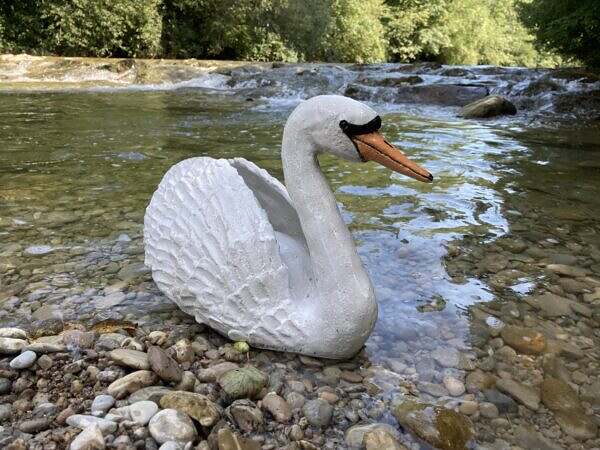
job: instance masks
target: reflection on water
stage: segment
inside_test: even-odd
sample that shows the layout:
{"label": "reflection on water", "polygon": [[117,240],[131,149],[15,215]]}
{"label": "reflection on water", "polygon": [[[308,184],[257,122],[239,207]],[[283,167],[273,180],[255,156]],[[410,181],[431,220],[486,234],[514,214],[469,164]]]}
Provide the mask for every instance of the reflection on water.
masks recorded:
{"label": "reflection on water", "polygon": [[[600,300],[600,231],[597,220],[600,209],[599,129],[564,126],[555,131],[510,127],[508,123],[478,122],[400,113],[380,105],[385,112],[383,132],[437,178],[432,185],[422,184],[371,164],[354,165],[327,157],[321,163],[358,244],[360,253],[375,284],[380,310],[378,325],[366,348],[372,364],[413,379],[425,400],[443,399],[448,405],[457,399],[494,403],[490,395],[484,398],[468,379],[475,372],[493,373],[495,377],[527,381],[528,370],[539,371],[541,361],[510,353],[510,336],[498,333],[504,323],[544,329],[548,339],[586,349],[587,358],[597,357],[596,307]],[[245,157],[282,179],[279,149],[283,125],[292,105],[275,109],[264,103],[224,94],[191,89],[165,92],[3,94],[0,106],[0,302],[0,325],[24,324],[41,305],[59,305],[64,320],[91,321],[107,318],[123,318],[156,323],[172,312],[172,306],[158,293],[143,265],[142,216],[151,194],[168,168],[183,159],[201,154],[217,158]],[[548,291],[586,306],[589,311],[573,306],[573,316],[557,318],[525,298]],[[480,440],[508,439],[514,429],[496,420],[499,414],[479,417],[479,411],[473,416]],[[565,360],[568,369],[581,372],[580,393],[597,380],[597,362]],[[530,423],[544,428],[550,413],[544,409],[536,414],[519,410],[515,423]],[[546,436],[558,433],[565,445],[576,444],[571,435],[550,422]],[[547,263],[585,269],[585,276],[567,275],[568,269],[547,269]],[[450,393],[449,376],[463,386],[461,394]],[[387,394],[398,388],[381,382]],[[587,398],[587,411],[597,403]]]}

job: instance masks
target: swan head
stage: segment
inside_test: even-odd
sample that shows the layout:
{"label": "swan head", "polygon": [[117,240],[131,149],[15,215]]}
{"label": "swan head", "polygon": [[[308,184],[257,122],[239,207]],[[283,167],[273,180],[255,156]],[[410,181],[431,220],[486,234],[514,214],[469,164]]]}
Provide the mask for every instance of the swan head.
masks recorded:
{"label": "swan head", "polygon": [[303,138],[309,141],[313,150],[317,153],[328,153],[346,160],[357,162],[375,161],[395,171],[424,182],[433,182],[433,176],[426,170],[406,157],[403,152],[388,142],[379,131],[381,120],[376,111],[363,103],[346,97],[335,95],[320,95],[312,98],[300,104],[294,111],[286,124],[286,130],[293,130],[301,134]]}

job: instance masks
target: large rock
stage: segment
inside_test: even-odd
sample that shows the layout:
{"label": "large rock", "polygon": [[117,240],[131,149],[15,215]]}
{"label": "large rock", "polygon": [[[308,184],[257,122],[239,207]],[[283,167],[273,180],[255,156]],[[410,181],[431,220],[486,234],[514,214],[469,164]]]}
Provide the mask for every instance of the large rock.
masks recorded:
{"label": "large rock", "polygon": [[393,410],[393,414],[401,425],[411,431],[416,435],[436,448],[443,450],[465,450],[473,437],[473,428],[471,422],[463,415],[454,411],[441,407],[431,405],[410,400],[405,400],[396,405]]}
{"label": "large rock", "polygon": [[527,354],[540,354],[546,349],[546,341],[543,334],[535,330],[511,325],[512,326],[506,326],[501,330],[501,335],[505,343],[519,352]]}
{"label": "large rock", "polygon": [[505,98],[497,95],[491,95],[468,104],[462,108],[459,114],[461,117],[468,118],[487,118],[502,115],[516,115],[517,110],[514,104]]}
{"label": "large rock", "polygon": [[153,385],[158,381],[156,376],[153,372],[145,370],[139,370],[115,381],[107,387],[108,394],[118,399],[123,398],[125,395],[133,393],[141,388]]}
{"label": "large rock", "polygon": [[204,395],[192,393],[184,391],[174,391],[163,396],[160,401],[161,407],[176,410],[184,413],[196,420],[203,426],[209,427],[216,423],[220,418],[221,414],[220,408]]}
{"label": "large rock", "polygon": [[176,361],[172,358],[162,349],[156,346],[152,346],[148,350],[149,363],[152,369],[159,377],[165,381],[179,383],[182,379],[183,372]]}
{"label": "large rock", "polygon": [[496,382],[496,387],[501,391],[509,395],[517,401],[535,411],[539,408],[540,398],[540,393],[536,388],[522,384],[513,380],[505,379],[501,379]]}
{"label": "large rock", "polygon": [[244,367],[226,372],[218,381],[220,385],[226,394],[232,399],[251,398],[255,398],[267,384],[268,380],[267,376],[257,369],[253,367]]}
{"label": "large rock", "polygon": [[197,436],[196,428],[190,418],[185,414],[173,409],[166,409],[157,413],[151,420],[148,426],[150,433],[156,442],[162,444],[168,441],[187,443],[195,440]]}

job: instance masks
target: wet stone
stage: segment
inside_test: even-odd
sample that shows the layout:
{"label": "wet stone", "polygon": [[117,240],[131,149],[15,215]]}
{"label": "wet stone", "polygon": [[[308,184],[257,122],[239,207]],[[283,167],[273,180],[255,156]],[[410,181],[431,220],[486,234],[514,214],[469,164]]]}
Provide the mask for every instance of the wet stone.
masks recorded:
{"label": "wet stone", "polygon": [[535,411],[539,408],[540,398],[540,394],[538,390],[534,388],[512,380],[505,379],[501,379],[496,382],[497,389],[509,395],[522,404]]}
{"label": "wet stone", "polygon": [[494,404],[500,413],[504,414],[509,413],[516,413],[518,410],[517,404],[515,402],[512,398],[508,396],[503,394],[495,389],[487,389],[483,391],[484,396],[488,402]]}
{"label": "wet stone", "polygon": [[543,352],[546,347],[546,342],[544,336],[538,331],[531,329],[514,326],[506,326],[501,330],[501,335],[505,343],[519,352],[527,354],[538,354]]}
{"label": "wet stone", "polygon": [[332,417],[333,409],[329,403],[321,399],[313,399],[315,400],[310,400],[305,403],[302,409],[304,415],[308,421],[312,426],[320,428],[328,426]]}
{"label": "wet stone", "polygon": [[437,448],[444,450],[461,450],[466,449],[467,445],[471,440],[474,434],[472,425],[468,419],[463,415],[452,410],[410,400],[403,400],[393,408],[393,414],[401,425],[409,429],[420,438]]}
{"label": "wet stone", "polygon": [[361,448],[363,445],[365,434],[375,431],[382,431],[390,435],[395,439],[399,439],[399,432],[392,426],[385,423],[375,423],[371,424],[360,424],[352,426],[346,431],[345,440],[346,445],[351,448]]}
{"label": "wet stone", "polygon": [[290,406],[286,400],[280,396],[273,392],[271,392],[265,396],[262,400],[262,407],[268,411],[273,416],[276,421],[281,423],[285,423],[289,422],[292,416],[292,411]]}

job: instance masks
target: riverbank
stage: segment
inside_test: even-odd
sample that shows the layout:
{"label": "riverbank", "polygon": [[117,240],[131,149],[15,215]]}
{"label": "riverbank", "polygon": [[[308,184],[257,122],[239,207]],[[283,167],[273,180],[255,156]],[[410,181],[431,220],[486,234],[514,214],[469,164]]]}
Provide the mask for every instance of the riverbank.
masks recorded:
{"label": "riverbank", "polygon": [[303,99],[317,94],[334,93],[349,96],[358,100],[395,105],[416,105],[442,107],[461,107],[490,95],[500,95],[514,104],[521,118],[528,120],[573,120],[596,121],[600,116],[600,75],[589,70],[576,68],[543,69],[485,66],[448,66],[432,63],[359,65],[351,64],[312,64],[256,63],[233,61],[89,58],[43,57],[24,55],[0,55],[0,91],[12,92],[33,91],[57,91],[117,89],[144,90],[201,89],[229,92],[246,95],[249,101],[264,98]]}

